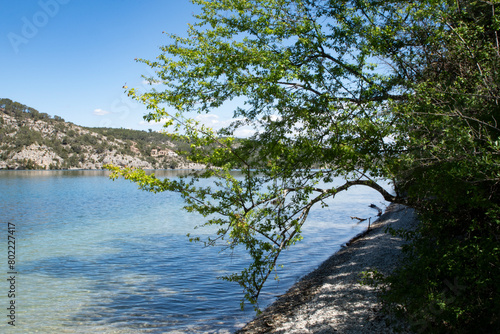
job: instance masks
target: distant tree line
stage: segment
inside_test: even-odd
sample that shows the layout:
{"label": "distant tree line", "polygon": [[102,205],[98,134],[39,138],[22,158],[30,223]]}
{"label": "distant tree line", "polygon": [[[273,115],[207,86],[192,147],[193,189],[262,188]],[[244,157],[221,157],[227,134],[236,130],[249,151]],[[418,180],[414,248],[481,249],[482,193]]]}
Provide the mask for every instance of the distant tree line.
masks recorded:
{"label": "distant tree line", "polygon": [[11,100],[3,97],[0,101],[0,105],[4,110],[6,114],[14,117],[18,120],[22,120],[26,118],[33,119],[35,121],[42,120],[46,122],[65,122],[64,119],[59,116],[52,117],[46,113],[41,113],[37,110],[33,108],[27,106],[18,102],[15,102]]}

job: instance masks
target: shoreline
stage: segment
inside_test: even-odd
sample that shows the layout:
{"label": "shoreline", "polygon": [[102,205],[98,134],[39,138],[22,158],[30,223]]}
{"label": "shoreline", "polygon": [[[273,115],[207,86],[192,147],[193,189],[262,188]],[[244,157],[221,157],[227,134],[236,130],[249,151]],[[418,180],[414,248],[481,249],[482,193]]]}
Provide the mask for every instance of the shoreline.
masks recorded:
{"label": "shoreline", "polygon": [[395,331],[385,323],[390,318],[381,312],[381,304],[378,300],[375,289],[359,283],[360,273],[375,268],[385,276],[397,267],[403,241],[385,232],[386,227],[412,229],[418,224],[414,210],[399,204],[391,204],[382,216],[372,224],[370,229],[356,236],[313,271],[303,277],[259,315],[235,333],[240,334],[275,333],[285,334],[330,333],[391,333]]}
{"label": "shoreline", "polygon": [[[43,172],[64,171],[108,171],[107,169],[103,168],[96,168],[92,169],[78,168],[56,169],[14,169],[0,168],[0,171],[39,171]],[[191,171],[195,171],[203,169],[204,168],[148,168],[136,168],[138,169],[142,169],[145,171],[153,171],[157,170],[162,171],[187,171],[185,170]]]}

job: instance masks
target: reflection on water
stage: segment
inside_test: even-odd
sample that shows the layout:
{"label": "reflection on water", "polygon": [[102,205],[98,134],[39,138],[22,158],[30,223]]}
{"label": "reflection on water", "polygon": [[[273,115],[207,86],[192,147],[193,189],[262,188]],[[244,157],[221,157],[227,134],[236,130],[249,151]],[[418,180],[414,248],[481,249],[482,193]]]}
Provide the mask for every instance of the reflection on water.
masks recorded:
{"label": "reflection on water", "polygon": [[[7,222],[16,223],[17,268],[18,272],[17,325],[15,330],[4,321],[0,323],[0,332],[11,331],[49,333],[129,333],[206,332],[229,333],[240,327],[254,315],[251,306],[242,311],[240,307],[241,289],[237,284],[221,281],[216,277],[236,271],[243,267],[248,259],[244,252],[219,253],[217,249],[189,243],[185,235],[202,222],[199,216],[182,211],[183,200],[175,193],[154,194],[138,191],[137,186],[124,180],[110,181],[108,171],[0,171],[0,203],[1,235],[6,236]],[[287,266],[279,272],[280,282],[270,282],[261,302],[263,307],[271,302],[276,295],[284,293],[293,283],[337,250],[340,244],[366,227],[349,220],[349,215],[368,216],[375,214],[367,205],[381,202],[380,196],[363,188],[359,188],[347,194],[342,194],[327,208],[313,211],[304,230],[304,240],[296,245],[282,260]],[[175,177],[188,171],[154,171],[159,177]],[[5,257],[2,253],[0,272],[7,273]],[[0,306],[8,303],[5,294],[1,293]],[[2,238],[0,245],[5,255],[6,238]],[[200,235],[211,231],[196,230]]]}

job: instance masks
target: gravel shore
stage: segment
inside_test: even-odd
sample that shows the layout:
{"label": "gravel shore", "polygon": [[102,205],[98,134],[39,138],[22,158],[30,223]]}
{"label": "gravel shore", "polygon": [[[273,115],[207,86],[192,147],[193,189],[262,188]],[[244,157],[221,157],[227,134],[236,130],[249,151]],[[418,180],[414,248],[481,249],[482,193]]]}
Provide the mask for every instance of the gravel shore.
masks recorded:
{"label": "gravel shore", "polygon": [[385,232],[386,227],[390,226],[396,229],[413,229],[417,223],[416,215],[413,210],[401,205],[392,204],[380,218],[375,222],[367,233],[352,240],[338,252],[325,261],[320,267],[303,278],[271,305],[260,315],[236,333],[242,334],[261,333],[303,334],[317,333],[393,333],[393,329],[387,325],[386,316],[380,312],[381,305],[377,298],[375,289],[359,284],[360,272],[376,268],[381,273],[388,274],[396,267],[401,253],[402,240]]}

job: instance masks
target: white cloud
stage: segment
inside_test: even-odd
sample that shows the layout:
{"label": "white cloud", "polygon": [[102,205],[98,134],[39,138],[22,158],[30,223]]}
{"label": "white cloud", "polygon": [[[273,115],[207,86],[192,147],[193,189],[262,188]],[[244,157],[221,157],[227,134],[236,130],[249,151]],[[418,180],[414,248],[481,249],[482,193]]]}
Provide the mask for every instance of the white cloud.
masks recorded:
{"label": "white cloud", "polygon": [[211,126],[220,123],[219,118],[220,117],[214,114],[203,114],[201,115],[197,115],[195,119],[206,125]]}
{"label": "white cloud", "polygon": [[234,136],[236,137],[243,138],[247,138],[255,134],[256,132],[256,130],[248,127],[244,128],[240,128],[235,131]]}
{"label": "white cloud", "polygon": [[140,83],[144,86],[156,85],[160,85],[161,83],[162,82],[157,82],[151,81],[151,82],[147,80],[144,80]]}
{"label": "white cloud", "polygon": [[277,115],[275,115],[273,114],[269,116],[269,119],[273,122],[278,121],[282,119],[282,117]]}
{"label": "white cloud", "polygon": [[111,113],[108,111],[107,111],[100,109],[95,109],[93,112],[93,114],[99,116],[103,116]]}
{"label": "white cloud", "polygon": [[[206,126],[210,127],[214,130],[217,131],[224,127],[228,126],[234,121],[244,121],[244,118],[238,118],[234,119],[221,117],[215,114],[201,114],[194,116],[194,120],[195,120]],[[252,136],[256,131],[253,127],[244,125],[236,130],[234,134],[236,137],[245,138]],[[161,119],[160,121],[156,121],[148,122],[144,120],[138,122],[138,125],[145,128],[162,129],[164,124],[167,119]]]}

